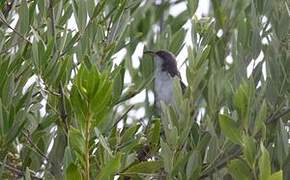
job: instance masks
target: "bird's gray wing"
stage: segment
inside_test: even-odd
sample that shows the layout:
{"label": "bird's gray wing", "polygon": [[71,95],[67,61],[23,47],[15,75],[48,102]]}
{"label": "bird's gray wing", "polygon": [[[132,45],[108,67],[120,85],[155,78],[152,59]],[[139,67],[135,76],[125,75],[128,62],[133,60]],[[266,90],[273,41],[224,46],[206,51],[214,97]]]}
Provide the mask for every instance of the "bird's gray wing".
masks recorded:
{"label": "bird's gray wing", "polygon": [[180,86],[182,90],[183,95],[184,94],[187,87],[182,81],[180,78]]}

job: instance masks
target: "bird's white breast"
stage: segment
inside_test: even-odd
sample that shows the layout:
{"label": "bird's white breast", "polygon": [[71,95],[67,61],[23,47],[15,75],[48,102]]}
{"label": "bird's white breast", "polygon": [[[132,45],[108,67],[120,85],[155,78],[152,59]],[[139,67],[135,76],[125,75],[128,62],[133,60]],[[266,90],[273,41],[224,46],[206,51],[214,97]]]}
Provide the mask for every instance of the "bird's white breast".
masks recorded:
{"label": "bird's white breast", "polygon": [[165,71],[157,71],[155,74],[155,80],[154,82],[155,86],[154,91],[155,89],[156,100],[156,104],[159,109],[160,107],[160,101],[162,101],[166,104],[168,105],[171,104],[172,106],[174,98],[173,95],[173,79],[170,75],[170,74]]}

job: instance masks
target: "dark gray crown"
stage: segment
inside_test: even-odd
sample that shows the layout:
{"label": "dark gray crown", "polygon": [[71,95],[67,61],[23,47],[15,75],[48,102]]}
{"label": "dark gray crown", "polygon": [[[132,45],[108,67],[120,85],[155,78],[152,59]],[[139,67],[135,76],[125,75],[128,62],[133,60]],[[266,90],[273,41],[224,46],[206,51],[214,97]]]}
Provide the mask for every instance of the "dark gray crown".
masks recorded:
{"label": "dark gray crown", "polygon": [[173,77],[177,75],[177,76],[181,76],[179,74],[178,68],[177,70],[177,65],[175,56],[171,53],[163,50],[161,50],[154,53],[161,58],[162,60],[163,58],[162,71],[166,71]]}

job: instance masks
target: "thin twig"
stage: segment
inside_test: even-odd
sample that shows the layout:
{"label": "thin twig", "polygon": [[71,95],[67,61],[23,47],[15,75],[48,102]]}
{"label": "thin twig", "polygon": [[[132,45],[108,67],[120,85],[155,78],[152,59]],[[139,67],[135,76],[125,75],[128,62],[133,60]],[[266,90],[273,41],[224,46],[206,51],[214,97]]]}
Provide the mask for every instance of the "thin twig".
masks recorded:
{"label": "thin twig", "polygon": [[225,153],[225,158],[220,160],[217,165],[208,171],[203,174],[203,175],[199,177],[199,179],[203,179],[208,177],[210,176],[217,171],[225,167],[229,161],[237,157],[241,154],[241,148],[237,148],[233,153],[230,153],[227,157]]}
{"label": "thin twig", "polygon": [[0,16],[0,19],[2,23],[3,23],[10,29],[20,37],[28,43],[31,44],[33,44],[27,39],[20,33],[15,29],[8,24],[5,19],[4,20],[2,16]]}
{"label": "thin twig", "polygon": [[223,149],[224,149],[227,142],[228,141],[225,141],[222,146],[221,148],[220,146],[219,150],[218,148],[219,152],[211,162],[208,166],[203,169],[203,172],[207,172],[208,171],[214,166],[215,166],[216,163],[223,157],[225,153]]}
{"label": "thin twig", "polygon": [[22,132],[22,133],[29,143],[36,151],[38,153],[40,153],[38,154],[42,157],[49,163],[53,166],[54,166],[54,163],[50,161],[48,157],[36,146],[28,135],[23,131]]}
{"label": "thin twig", "polygon": [[170,3],[175,5],[183,2],[186,0],[177,0],[177,1]]}
{"label": "thin twig", "polygon": [[110,18],[108,25],[106,30],[107,34],[104,41],[107,42],[109,35],[111,31],[112,19],[114,18]]}
{"label": "thin twig", "polygon": [[56,114],[60,116],[60,114],[54,106],[47,102],[47,106]]}
{"label": "thin twig", "polygon": [[[38,147],[33,143],[31,139],[26,133],[22,131],[22,133],[25,137],[29,143],[35,151],[36,152],[43,158],[47,161],[47,164],[48,162],[51,166],[55,166],[54,162],[51,161]],[[47,171],[50,173],[53,173],[49,171],[51,170],[49,170]]]}
{"label": "thin twig", "polygon": [[131,105],[123,114],[114,124],[111,129],[117,126],[117,125],[127,114],[132,108],[133,110],[134,105]]}
{"label": "thin twig", "polygon": [[60,106],[59,108],[61,120],[63,121],[64,126],[66,135],[68,134],[68,130],[69,126],[67,120],[67,114],[65,104],[65,100],[64,96],[63,87],[61,83],[59,85],[60,102]]}
{"label": "thin twig", "polygon": [[17,168],[13,166],[6,163],[0,162],[0,165],[3,166],[10,171],[18,175],[19,176],[24,176],[24,172],[23,172]]}
{"label": "thin twig", "polygon": [[42,90],[47,93],[49,93],[55,96],[61,96],[61,94],[53,91],[51,90],[47,87],[47,89],[43,88]]}
{"label": "thin twig", "polygon": [[[2,166],[13,173],[16,174],[21,177],[25,176],[25,172],[24,172],[17,168],[11,165],[6,163],[0,162],[1,167]],[[43,179],[38,177],[37,177],[35,172],[30,169],[29,170],[29,171],[34,179]]]}

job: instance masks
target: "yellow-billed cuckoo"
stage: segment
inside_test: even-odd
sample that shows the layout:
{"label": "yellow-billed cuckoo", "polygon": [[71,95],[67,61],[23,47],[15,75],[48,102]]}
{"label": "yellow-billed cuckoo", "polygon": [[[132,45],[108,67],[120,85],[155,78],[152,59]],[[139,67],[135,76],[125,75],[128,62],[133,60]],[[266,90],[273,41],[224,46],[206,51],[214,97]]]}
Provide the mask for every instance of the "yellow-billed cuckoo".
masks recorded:
{"label": "yellow-billed cuckoo", "polygon": [[153,51],[144,51],[144,54],[148,54],[153,55],[154,59],[155,68],[154,75],[154,89],[156,105],[159,110],[160,108],[160,103],[162,100],[165,104],[169,104],[173,105],[174,103],[173,86],[173,79],[176,77],[180,79],[180,85],[182,89],[183,93],[186,87],[184,83],[182,82],[179,71],[178,71],[176,59],[174,55],[170,52],[162,50],[160,50],[155,52]]}

